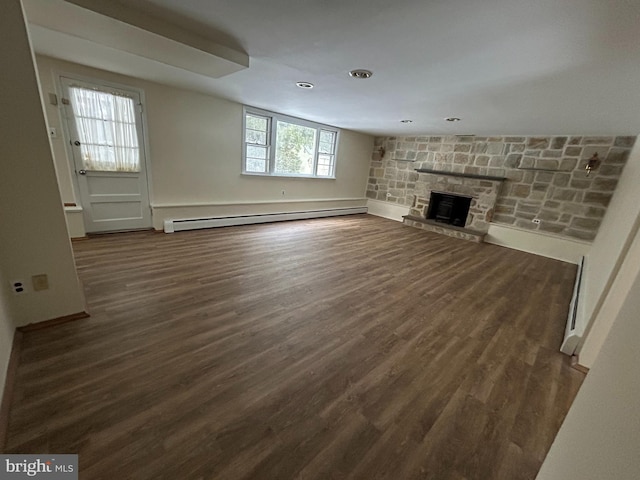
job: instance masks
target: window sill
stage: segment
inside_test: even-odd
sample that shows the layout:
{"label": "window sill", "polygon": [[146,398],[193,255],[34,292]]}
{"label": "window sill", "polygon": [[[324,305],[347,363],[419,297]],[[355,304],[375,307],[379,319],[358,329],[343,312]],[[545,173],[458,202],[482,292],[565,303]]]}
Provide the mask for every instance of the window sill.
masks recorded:
{"label": "window sill", "polygon": [[291,178],[304,179],[331,180],[335,180],[336,178],[335,176],[329,177],[320,176],[304,175],[271,174],[251,172],[242,172],[241,175],[246,176],[264,177],[273,178],[286,178],[293,179]]}

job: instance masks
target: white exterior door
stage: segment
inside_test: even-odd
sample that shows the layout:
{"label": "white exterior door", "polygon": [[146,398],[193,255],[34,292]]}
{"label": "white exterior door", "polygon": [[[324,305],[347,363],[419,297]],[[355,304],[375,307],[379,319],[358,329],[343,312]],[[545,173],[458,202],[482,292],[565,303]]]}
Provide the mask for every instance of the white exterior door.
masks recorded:
{"label": "white exterior door", "polygon": [[85,228],[88,233],[144,229],[151,227],[151,223],[142,122],[142,105],[139,93],[133,90],[107,87],[102,85],[61,77],[63,92],[63,110],[66,118],[77,183],[84,216]]}

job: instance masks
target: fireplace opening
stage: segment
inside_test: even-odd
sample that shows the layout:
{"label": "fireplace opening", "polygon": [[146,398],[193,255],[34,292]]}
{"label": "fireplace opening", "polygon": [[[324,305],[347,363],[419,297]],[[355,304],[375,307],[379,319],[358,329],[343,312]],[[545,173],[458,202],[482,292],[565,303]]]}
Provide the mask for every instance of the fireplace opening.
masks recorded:
{"label": "fireplace opening", "polygon": [[472,197],[457,195],[453,194],[436,192],[432,191],[430,198],[429,206],[426,217],[435,221],[461,227],[465,226],[469,210]]}

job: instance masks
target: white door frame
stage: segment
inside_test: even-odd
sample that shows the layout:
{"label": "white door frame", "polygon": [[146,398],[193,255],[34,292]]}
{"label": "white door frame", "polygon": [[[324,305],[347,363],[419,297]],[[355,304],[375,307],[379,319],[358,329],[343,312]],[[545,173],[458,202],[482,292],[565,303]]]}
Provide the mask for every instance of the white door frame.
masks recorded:
{"label": "white door frame", "polygon": [[148,134],[147,109],[146,95],[144,89],[130,85],[79,74],[63,70],[54,69],[52,73],[57,96],[59,100],[58,107],[59,122],[62,128],[63,140],[67,164],[71,178],[75,202],[77,206],[83,209],[75,163],[73,148],[71,144],[72,138],[65,110],[66,106],[62,104],[61,99],[65,98],[64,89],[62,81],[63,77],[83,83],[88,83],[121,90],[133,92],[139,96],[143,111],[140,112],[142,137],[139,141],[140,147],[143,152],[141,160],[144,164],[146,173],[146,182],[151,223],[153,229],[153,195],[150,150]]}

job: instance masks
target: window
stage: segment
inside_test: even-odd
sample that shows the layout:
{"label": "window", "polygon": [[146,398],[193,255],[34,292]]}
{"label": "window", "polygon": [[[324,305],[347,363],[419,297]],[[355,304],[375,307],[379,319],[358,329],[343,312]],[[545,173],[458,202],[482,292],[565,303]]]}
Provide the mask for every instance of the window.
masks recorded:
{"label": "window", "polygon": [[78,136],[81,143],[81,150],[83,165],[86,170],[105,171],[140,172],[140,156],[136,124],[136,116],[134,102],[131,98],[101,91],[73,86],[69,88],[72,99],[72,104]]}
{"label": "window", "polygon": [[307,121],[265,111],[244,107],[243,163],[243,173],[262,175],[311,177],[320,178],[335,178],[335,162],[338,133],[337,129]]}

